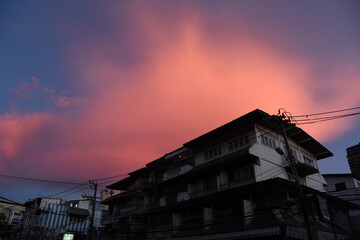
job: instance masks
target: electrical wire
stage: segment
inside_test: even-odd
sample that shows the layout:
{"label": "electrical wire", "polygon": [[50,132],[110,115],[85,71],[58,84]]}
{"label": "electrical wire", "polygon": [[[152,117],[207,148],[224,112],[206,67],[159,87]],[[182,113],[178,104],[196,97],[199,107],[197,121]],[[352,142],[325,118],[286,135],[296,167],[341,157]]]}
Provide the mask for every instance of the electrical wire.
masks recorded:
{"label": "electrical wire", "polygon": [[293,116],[294,118],[299,117],[303,117],[314,116],[328,114],[347,111],[358,109],[360,109],[360,105],[359,107],[356,107],[344,109],[337,110],[325,112],[315,113],[309,114],[305,114],[301,115]]}
{"label": "electrical wire", "polygon": [[322,120],[333,119],[346,117],[360,114],[360,112],[356,112],[356,113],[347,114],[332,116],[322,117],[314,118],[300,119],[296,121],[300,122],[313,121]]}
{"label": "electrical wire", "polygon": [[[50,180],[31,178],[20,177],[14,176],[4,175],[0,175],[0,177],[22,180],[27,181],[32,181],[52,183],[63,184],[74,184],[79,185],[72,188],[68,189],[55,194],[49,195],[45,197],[50,197],[65,193],[78,188],[81,188],[84,183],[79,184],[79,183],[70,182],[62,181]],[[355,113],[336,116],[327,117],[310,119],[306,120],[306,119],[295,120],[298,121],[309,121],[307,122],[301,123],[298,125],[305,124],[309,124],[317,122],[322,121],[326,121],[355,115],[360,114],[360,113]],[[352,110],[360,108],[360,107],[355,107],[357,108],[352,108],[333,111],[320,113],[311,114],[294,116],[289,112],[288,112],[283,109],[278,109],[280,115],[280,110],[282,110],[284,115],[289,118],[294,119],[294,117],[311,116],[326,114],[339,112]],[[116,178],[129,176],[126,174],[119,174],[113,176],[105,177],[94,179],[95,180],[102,181],[97,184],[102,185],[108,183],[113,182],[117,180],[122,180]],[[259,136],[254,135],[249,137],[249,142],[250,140],[259,141],[254,139],[259,137],[270,133],[274,134],[274,131],[272,130],[265,131],[261,129],[257,129],[263,133]],[[258,124],[271,118],[273,116],[269,116],[255,123]],[[224,143],[221,147],[226,145],[229,143]],[[79,191],[81,190],[76,190]]]}
{"label": "electrical wire", "polygon": [[[261,219],[262,223],[266,221],[266,217],[272,217],[274,213],[273,214],[273,210],[266,208],[257,208],[256,212],[245,214],[244,215],[242,211],[238,211],[233,213],[219,215],[215,216],[219,219],[229,217],[239,217],[238,213],[242,215],[240,220],[243,221],[256,218]],[[211,223],[205,224],[196,219],[192,220],[186,222],[182,227],[182,229],[193,229],[201,227],[208,227],[225,224],[233,223],[234,222],[227,219],[222,220]],[[143,231],[145,232],[139,231],[133,232],[131,231],[126,233],[149,233],[166,232],[174,230],[172,226],[171,227],[167,227],[160,229],[155,230],[151,229],[148,231]],[[30,209],[37,210],[41,210],[42,213],[46,214],[61,216],[70,216],[67,214],[54,212],[47,210],[33,207],[29,207]],[[282,216],[283,218],[288,219],[294,219],[289,216]],[[67,227],[74,223],[69,222],[69,223],[61,228]],[[278,207],[282,206],[287,208],[288,204],[283,204]],[[101,222],[94,219],[94,222],[101,223]],[[271,222],[273,221],[269,221],[269,223]]]}
{"label": "electrical wire", "polygon": [[[239,220],[241,221],[252,220],[257,219],[258,223],[263,226],[268,224],[264,224],[269,222],[269,225],[274,223],[274,210],[283,210],[283,208],[288,208],[289,202],[285,204],[281,204],[275,207],[269,209],[268,207],[260,208],[256,209],[256,212],[245,214],[241,211],[236,212],[227,214],[217,215],[216,218],[233,217],[240,217],[236,214],[242,214]],[[196,229],[204,227],[208,227],[226,224],[234,223],[232,219],[219,220],[215,221],[212,223],[203,223],[203,220],[199,218],[200,219],[196,219],[188,221],[181,226],[180,225],[178,230],[192,229]],[[174,230],[173,226],[168,226],[164,227],[158,226],[150,226],[148,231],[126,231],[122,232],[121,230],[117,229],[119,233],[126,233],[130,234],[139,233],[145,233],[147,234],[165,232],[169,232]],[[295,221],[293,214],[289,214],[289,216],[285,215],[280,215],[283,219]],[[156,227],[162,229],[155,229]],[[239,231],[239,229],[236,230]],[[280,224],[282,223],[277,223]]]}
{"label": "electrical wire", "polygon": [[62,191],[57,193],[45,196],[42,198],[47,198],[54,197],[54,196],[62,194],[76,189],[81,188],[85,185],[89,185],[88,184],[87,182],[85,182],[78,184],[78,185],[68,189]]}
{"label": "electrical wire", "polygon": [[359,113],[349,114],[345,116],[335,116],[331,118],[329,117],[328,119],[313,121],[311,121],[297,124],[299,125],[312,124],[322,122],[333,120],[339,119],[352,116],[357,115],[359,115],[360,113],[359,111]]}
{"label": "electrical wire", "polygon": [[90,186],[86,186],[86,187],[76,190],[72,192],[68,193],[64,195],[59,196],[59,198],[62,198],[69,195],[82,191],[88,189],[90,189]]}
{"label": "electrical wire", "polygon": [[113,176],[98,178],[93,179],[93,180],[98,181],[111,179],[116,178],[123,177],[128,175],[128,173],[124,173],[116,175]]}
{"label": "electrical wire", "polygon": [[0,174],[0,177],[13,179],[17,179],[31,181],[43,182],[50,183],[63,184],[67,184],[78,185],[79,183],[63,181],[51,180],[42,179],[32,178],[23,177],[15,176],[6,175]]}

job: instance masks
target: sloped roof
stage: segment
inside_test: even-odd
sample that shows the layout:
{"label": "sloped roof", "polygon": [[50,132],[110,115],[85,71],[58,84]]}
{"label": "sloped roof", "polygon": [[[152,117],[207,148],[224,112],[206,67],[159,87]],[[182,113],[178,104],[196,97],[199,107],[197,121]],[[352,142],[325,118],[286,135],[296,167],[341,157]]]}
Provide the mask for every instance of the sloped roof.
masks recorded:
{"label": "sloped roof", "polygon": [[[278,127],[278,122],[275,117],[270,115],[262,110],[257,109],[253,111],[217,128],[190,141],[184,144],[185,147],[195,148],[207,143],[211,142],[220,137],[226,135],[228,135],[234,132],[242,129],[246,129],[257,124],[265,127],[275,131],[279,131]],[[318,160],[329,157],[334,156],[329,150],[300,128],[283,121],[287,136],[296,142],[301,146],[313,154]]]}

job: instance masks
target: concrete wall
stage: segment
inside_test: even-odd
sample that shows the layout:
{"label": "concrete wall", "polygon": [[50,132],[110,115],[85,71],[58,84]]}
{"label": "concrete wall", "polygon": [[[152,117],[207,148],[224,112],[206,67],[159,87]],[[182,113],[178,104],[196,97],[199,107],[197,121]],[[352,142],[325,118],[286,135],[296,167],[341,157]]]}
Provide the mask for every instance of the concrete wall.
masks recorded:
{"label": "concrete wall", "polygon": [[[340,175],[325,175],[325,178],[328,184],[326,188],[327,191],[332,195],[351,202],[360,205],[360,188],[356,186],[358,180],[353,178],[351,174],[347,175],[343,174],[338,174]],[[336,190],[335,184],[340,183],[341,183],[344,182],[346,186],[347,190],[337,191]],[[360,211],[357,211],[356,213],[360,215]]]}
{"label": "concrete wall", "polygon": [[[274,150],[277,147],[281,148],[286,155],[285,143],[282,135],[268,129],[258,126],[256,128],[256,136],[257,141],[250,149],[250,153],[254,155],[259,157],[260,161],[260,166],[255,165],[254,169],[255,171],[256,181],[260,181],[265,180],[271,178],[278,177],[290,180],[287,173],[283,167],[289,163],[285,156],[281,155]],[[303,158],[304,155],[314,160],[314,167],[319,170],[316,159],[312,154],[300,146],[295,142],[288,137],[289,146],[296,152],[296,157],[297,161],[304,163],[305,162]],[[317,174],[307,175],[305,179],[305,184],[309,187],[313,188],[319,191],[325,191],[324,185],[327,183],[320,173],[315,173]],[[263,135],[274,140],[276,146],[263,144],[261,140]]]}

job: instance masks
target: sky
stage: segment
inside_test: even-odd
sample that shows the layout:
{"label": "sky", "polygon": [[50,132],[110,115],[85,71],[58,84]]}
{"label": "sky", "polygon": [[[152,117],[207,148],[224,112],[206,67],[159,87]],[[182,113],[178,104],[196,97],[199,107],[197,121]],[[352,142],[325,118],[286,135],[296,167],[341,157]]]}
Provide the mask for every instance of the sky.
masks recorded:
{"label": "sky", "polygon": [[[236,1],[46,1],[31,1],[0,1],[0,174],[5,175],[73,182],[79,182],[131,172],[177,148],[186,142],[257,108],[276,115],[280,107],[295,115],[308,114],[360,106],[360,1],[282,1],[278,0]],[[318,161],[322,173],[350,173],[346,158],[346,148],[360,142],[360,117],[353,117],[302,126],[303,129],[334,153],[334,157]],[[0,195],[19,202],[59,192],[72,186],[0,178]]]}

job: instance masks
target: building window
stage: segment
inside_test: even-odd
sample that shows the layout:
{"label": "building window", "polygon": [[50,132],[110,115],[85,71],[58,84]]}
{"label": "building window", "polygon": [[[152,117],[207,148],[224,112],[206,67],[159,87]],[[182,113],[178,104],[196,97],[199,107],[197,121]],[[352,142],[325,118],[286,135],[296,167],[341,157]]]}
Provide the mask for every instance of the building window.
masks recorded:
{"label": "building window", "polygon": [[345,182],[343,182],[335,184],[336,191],[340,191],[348,189],[346,187],[346,186]]}
{"label": "building window", "polygon": [[207,190],[211,190],[216,188],[217,186],[217,181],[216,176],[209,176],[205,178],[204,185],[204,189]]}
{"label": "building window", "polygon": [[247,135],[231,140],[228,145],[229,147],[229,151],[233,151],[239,148],[249,144],[249,139],[248,135]]}
{"label": "building window", "polygon": [[305,155],[303,155],[303,159],[305,164],[315,167],[315,163],[314,160],[309,157]]}
{"label": "building window", "polygon": [[245,179],[250,178],[253,176],[254,176],[254,174],[252,166],[248,166],[246,167],[245,167],[235,170],[235,180],[241,180]]}
{"label": "building window", "polygon": [[268,136],[261,135],[261,143],[264,145],[274,149],[277,147],[276,141],[272,138]]}
{"label": "building window", "polygon": [[246,134],[244,137],[244,140],[245,144],[249,144],[249,138]]}
{"label": "building window", "polygon": [[216,158],[222,155],[222,148],[221,146],[217,146],[217,147],[212,148],[204,152],[204,154],[205,160],[209,160],[215,158]]}
{"label": "building window", "polygon": [[[295,150],[291,148],[290,149],[291,153],[294,159],[296,160],[300,159],[297,157],[299,156],[296,150]],[[289,156],[287,150],[286,146],[284,146],[285,152],[287,156]]]}

